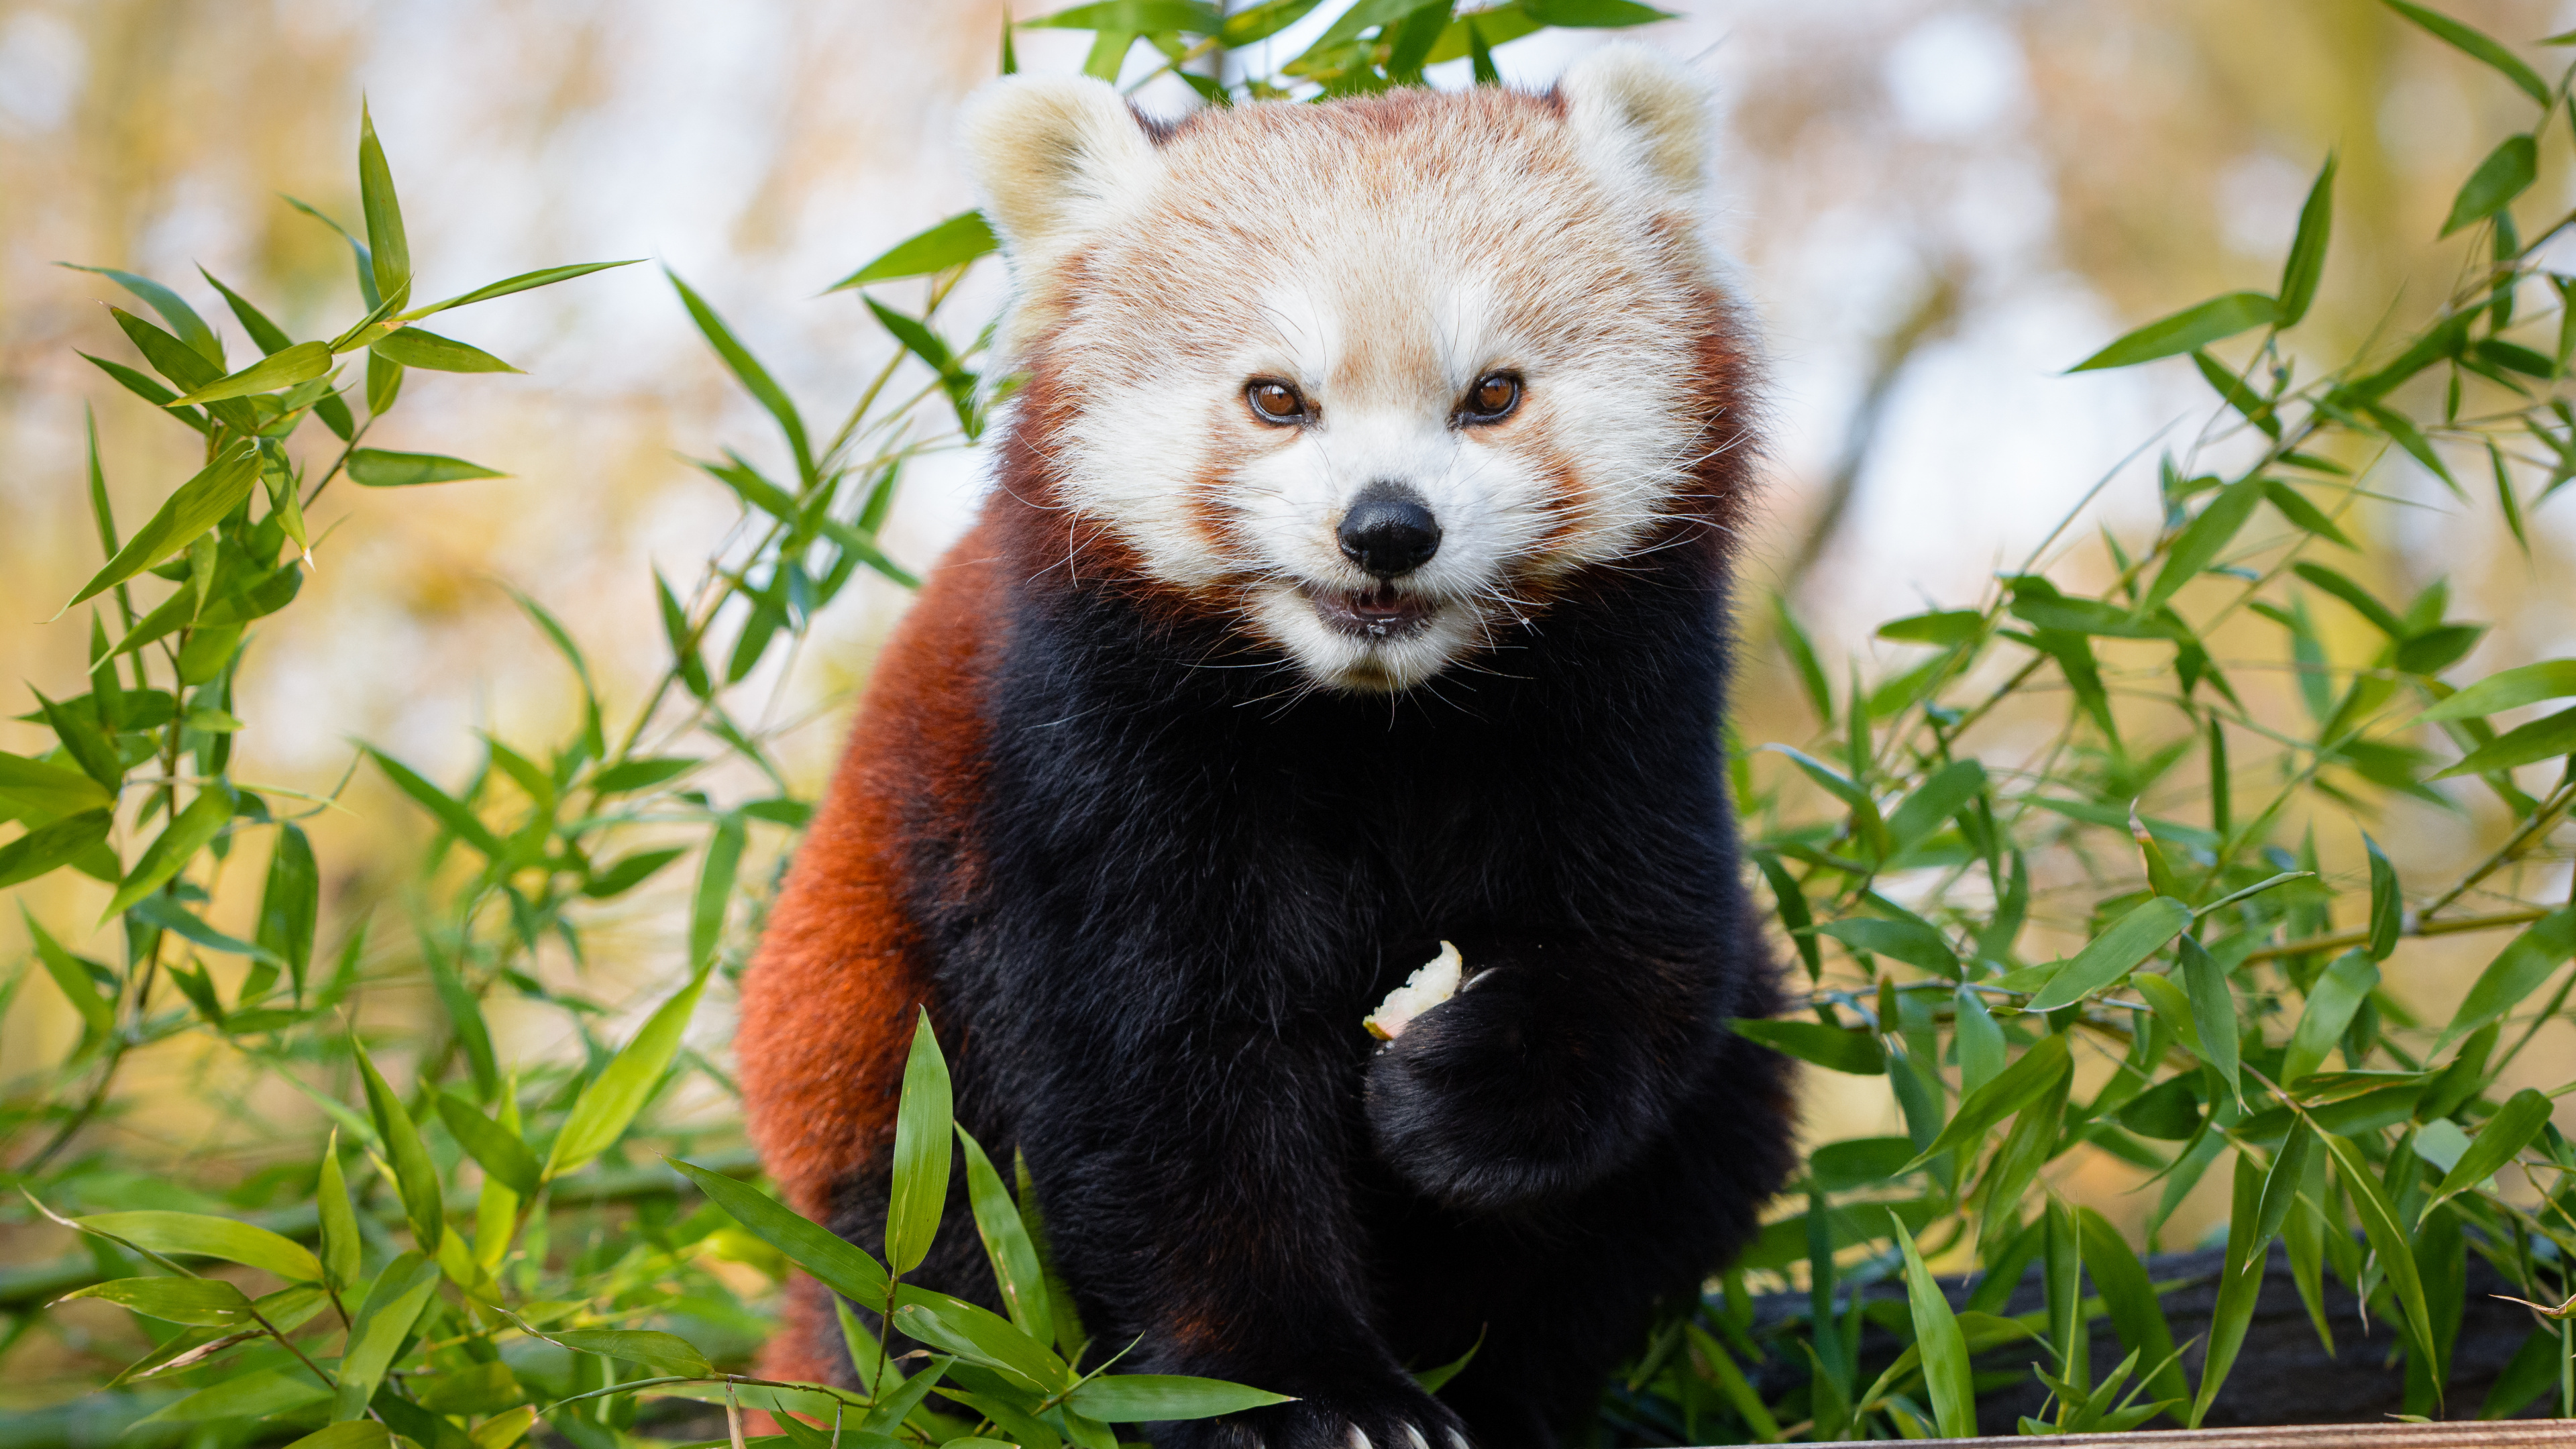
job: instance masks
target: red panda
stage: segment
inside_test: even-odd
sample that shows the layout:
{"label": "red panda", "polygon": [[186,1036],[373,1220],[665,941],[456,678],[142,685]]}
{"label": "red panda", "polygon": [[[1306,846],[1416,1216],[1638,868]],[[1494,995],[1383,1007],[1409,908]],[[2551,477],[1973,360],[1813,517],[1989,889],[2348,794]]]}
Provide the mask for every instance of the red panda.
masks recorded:
{"label": "red panda", "polygon": [[[1025,1152],[1059,1267],[1096,1344],[1132,1348],[1120,1370],[1213,1375],[1298,1397],[1228,1419],[1153,1426],[1161,1449],[1437,1449],[1550,1444],[1587,1412],[1611,1363],[1747,1239],[1790,1162],[1785,1066],[1724,1026],[1773,1009],[1776,978],[1742,884],[1721,743],[1727,561],[1753,482],[1753,344],[1695,217],[1707,167],[1699,84],[1649,51],[1615,46],[1582,61],[1550,92],[1401,90],[1318,105],[1246,104],[1152,125],[1095,80],[1010,78],[978,94],[965,127],[978,189],[1012,274],[995,369],[1023,377],[998,424],[992,493],[897,630],[744,985],[737,1053],[754,1141],[793,1205],[862,1243],[881,1232],[895,1102],[915,1009],[926,1008],[951,1056],[960,1119],[989,1149]],[[766,1368],[783,1378],[850,1382],[828,1297],[803,1283]],[[1381,1043],[1362,1023],[1389,989],[1454,941],[1468,984]],[[968,1215],[956,1206],[924,1281],[991,1301]],[[1406,1372],[1455,1358],[1483,1338],[1472,1363],[1433,1397]]]}

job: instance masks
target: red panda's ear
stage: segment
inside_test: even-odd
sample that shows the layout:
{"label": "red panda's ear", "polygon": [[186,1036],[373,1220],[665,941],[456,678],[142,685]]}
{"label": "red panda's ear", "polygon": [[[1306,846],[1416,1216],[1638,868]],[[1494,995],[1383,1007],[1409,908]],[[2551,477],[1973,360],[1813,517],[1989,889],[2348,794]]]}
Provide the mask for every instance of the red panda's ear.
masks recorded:
{"label": "red panda's ear", "polygon": [[1696,200],[1706,183],[1708,92],[1701,78],[1678,62],[1643,45],[1624,43],[1601,47],[1568,70],[1559,83],[1569,127],[1585,160],[1598,172],[1614,180],[1637,184],[1677,200]]}
{"label": "red panda's ear", "polygon": [[1017,268],[1042,267],[1049,259],[1113,223],[1150,185],[1162,167],[1153,145],[1123,99],[1110,85],[1088,77],[1014,76],[987,84],[968,101],[962,126],[974,182],[988,219]]}

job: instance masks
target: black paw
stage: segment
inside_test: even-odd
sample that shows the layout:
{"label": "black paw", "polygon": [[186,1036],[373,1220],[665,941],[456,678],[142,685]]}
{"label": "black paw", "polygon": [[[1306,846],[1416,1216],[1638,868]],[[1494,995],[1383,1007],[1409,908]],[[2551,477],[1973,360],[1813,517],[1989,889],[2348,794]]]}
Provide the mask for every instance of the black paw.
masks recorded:
{"label": "black paw", "polygon": [[1474,1449],[1457,1418],[1433,1399],[1408,1387],[1365,1394],[1338,1394],[1303,1398],[1217,1419],[1157,1425],[1151,1437],[1156,1449]]}
{"label": "black paw", "polygon": [[1652,1047],[1610,1022],[1548,999],[1535,970],[1506,965],[1472,977],[1458,996],[1425,1012],[1373,1057],[1366,1081],[1366,1108],[1379,1155],[1398,1174],[1432,1198],[1463,1209],[1492,1210],[1540,1201],[1577,1190],[1623,1162],[1639,1145],[1639,1125],[1657,1119],[1653,1074],[1644,1068]]}

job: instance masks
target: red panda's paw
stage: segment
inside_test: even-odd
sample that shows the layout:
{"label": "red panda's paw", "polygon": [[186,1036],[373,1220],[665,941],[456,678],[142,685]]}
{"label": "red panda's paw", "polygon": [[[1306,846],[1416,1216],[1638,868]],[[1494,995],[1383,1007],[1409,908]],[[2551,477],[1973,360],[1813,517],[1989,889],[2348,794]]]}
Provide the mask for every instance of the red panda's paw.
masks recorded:
{"label": "red panda's paw", "polygon": [[1636,1146],[1638,1126],[1660,1115],[1654,1082],[1640,1060],[1650,1054],[1628,1027],[1562,991],[1549,991],[1534,968],[1504,965],[1472,976],[1458,996],[1426,1011],[1371,1059],[1366,1085],[1366,1107],[1378,1156],[1406,1182],[1439,1202],[1470,1211],[1497,1211],[1563,1196],[1585,1187],[1622,1163]]}
{"label": "red panda's paw", "polygon": [[1152,1439],[1156,1449],[1474,1449],[1454,1414],[1407,1383],[1402,1389],[1359,1396],[1308,1397],[1218,1419],[1159,1425]]}

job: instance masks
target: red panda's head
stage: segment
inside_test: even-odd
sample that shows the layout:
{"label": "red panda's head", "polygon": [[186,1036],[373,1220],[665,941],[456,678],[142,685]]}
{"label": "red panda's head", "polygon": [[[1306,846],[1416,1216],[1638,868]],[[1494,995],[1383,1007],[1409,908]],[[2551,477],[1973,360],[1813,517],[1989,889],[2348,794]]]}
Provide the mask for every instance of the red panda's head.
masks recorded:
{"label": "red panda's head", "polygon": [[977,186],[1013,269],[1013,298],[997,339],[997,368],[1029,372],[1033,400],[1013,428],[1039,431],[1052,498],[1077,528],[1115,541],[1146,587],[1222,611],[1328,689],[1408,689],[1531,624],[1571,576],[1651,548],[1681,521],[1721,515],[1709,461],[1744,442],[1735,315],[1698,235],[1697,204],[1704,184],[1703,91],[1687,73],[1639,48],[1614,46],[1576,65],[1553,94],[1406,91],[1321,105],[1263,103],[1205,110],[1167,130],[1148,129],[1109,86],[1082,78],[1007,78],[978,95],[966,121]]}

